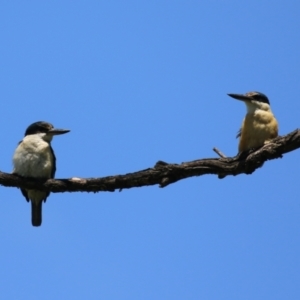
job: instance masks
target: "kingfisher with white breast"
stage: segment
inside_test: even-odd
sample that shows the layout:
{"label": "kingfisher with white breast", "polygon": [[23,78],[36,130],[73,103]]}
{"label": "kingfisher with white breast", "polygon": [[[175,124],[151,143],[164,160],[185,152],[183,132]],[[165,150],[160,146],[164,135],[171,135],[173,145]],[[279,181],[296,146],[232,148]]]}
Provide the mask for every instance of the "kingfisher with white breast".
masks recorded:
{"label": "kingfisher with white breast", "polygon": [[258,92],[249,92],[243,95],[241,94],[227,94],[232,98],[243,101],[246,105],[247,109],[247,113],[243,121],[240,131],[236,137],[240,137],[238,149],[240,153],[261,147],[268,142],[278,136],[278,123],[271,110],[270,106],[270,102],[266,95],[262,93]]}
{"label": "kingfisher with white breast", "polygon": [[[47,179],[54,178],[56,170],[56,158],[53,150],[51,146],[51,141],[54,135],[65,134],[71,130],[55,129],[52,124],[41,121],[32,124],[26,129],[25,136],[16,149],[13,158],[13,162],[14,168],[12,173],[24,177]],[[31,201],[32,219],[32,226],[40,226],[42,222],[42,202],[45,202],[50,193],[48,192],[31,189],[21,189],[21,192],[28,202]]]}

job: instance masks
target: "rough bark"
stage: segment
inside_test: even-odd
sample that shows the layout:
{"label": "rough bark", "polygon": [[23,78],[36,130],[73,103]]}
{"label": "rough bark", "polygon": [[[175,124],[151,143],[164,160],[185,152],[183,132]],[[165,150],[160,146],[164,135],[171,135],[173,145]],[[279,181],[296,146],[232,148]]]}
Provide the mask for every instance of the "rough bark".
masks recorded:
{"label": "rough bark", "polygon": [[300,131],[298,129],[286,135],[278,137],[262,147],[254,151],[235,157],[207,158],[178,164],[168,163],[161,161],[157,162],[154,167],[129,174],[104,177],[100,178],[81,178],[59,179],[39,180],[27,178],[23,178],[15,175],[0,172],[0,184],[7,187],[12,187],[27,188],[51,191],[52,192],[89,192],[112,191],[159,184],[160,187],[165,187],[180,180],[190,177],[208,174],[216,174],[220,179],[230,175],[251,174],[257,169],[263,166],[265,161],[280,158],[286,153],[300,148]]}

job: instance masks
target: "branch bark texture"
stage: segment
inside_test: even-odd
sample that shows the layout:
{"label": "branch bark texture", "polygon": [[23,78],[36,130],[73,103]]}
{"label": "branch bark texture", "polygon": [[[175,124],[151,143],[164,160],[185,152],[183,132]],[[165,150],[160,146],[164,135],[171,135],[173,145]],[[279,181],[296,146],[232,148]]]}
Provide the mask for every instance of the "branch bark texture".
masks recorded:
{"label": "branch bark texture", "polygon": [[198,176],[209,174],[216,174],[220,179],[230,175],[251,174],[257,169],[263,166],[265,161],[280,158],[286,153],[300,148],[300,130],[298,129],[288,134],[276,138],[258,150],[235,157],[211,158],[201,159],[180,164],[168,163],[159,160],[154,167],[139,171],[122,175],[111,176],[99,178],[80,178],[39,180],[28,178],[23,178],[16,175],[0,172],[0,184],[6,187],[15,187],[31,189],[46,190],[56,193],[63,192],[94,192],[107,191],[112,192],[119,190],[145,186],[156,185],[163,187],[189,177]]}

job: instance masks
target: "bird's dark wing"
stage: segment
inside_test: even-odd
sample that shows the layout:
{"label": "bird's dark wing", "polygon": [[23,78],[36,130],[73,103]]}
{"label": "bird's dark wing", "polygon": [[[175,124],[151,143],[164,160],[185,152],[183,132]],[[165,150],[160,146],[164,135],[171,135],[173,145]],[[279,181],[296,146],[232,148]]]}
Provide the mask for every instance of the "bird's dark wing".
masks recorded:
{"label": "bird's dark wing", "polygon": [[[51,177],[49,178],[53,178],[55,177],[56,167],[56,158],[53,150],[50,144],[50,149],[53,159],[53,168],[51,173]],[[47,194],[45,194],[44,202],[46,202],[48,195],[49,197],[50,192],[47,192]]]}
{"label": "bird's dark wing", "polygon": [[56,158],[53,150],[50,144],[51,155],[52,153],[53,159],[53,168],[51,174],[51,178],[54,178],[55,177],[56,167]]}
{"label": "bird's dark wing", "polygon": [[237,133],[236,138],[242,137],[241,136],[241,128]]}

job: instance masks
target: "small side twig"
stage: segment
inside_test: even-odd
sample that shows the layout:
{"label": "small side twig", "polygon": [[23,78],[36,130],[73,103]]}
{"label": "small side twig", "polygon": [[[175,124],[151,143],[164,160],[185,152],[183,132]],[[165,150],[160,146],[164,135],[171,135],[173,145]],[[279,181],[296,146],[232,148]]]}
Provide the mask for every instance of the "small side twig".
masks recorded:
{"label": "small side twig", "polygon": [[227,156],[223,154],[220,150],[215,147],[214,146],[213,151],[218,154],[221,158],[226,158]]}

